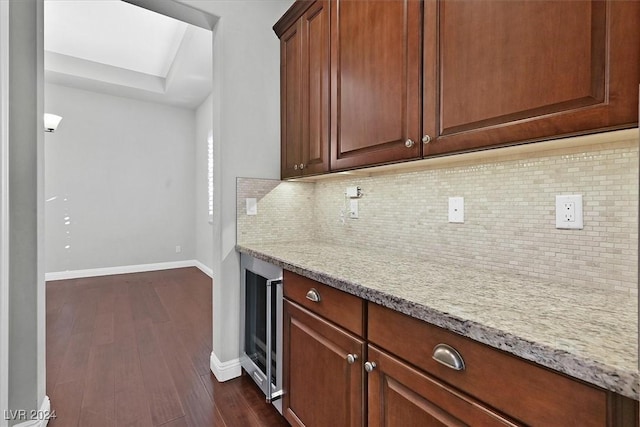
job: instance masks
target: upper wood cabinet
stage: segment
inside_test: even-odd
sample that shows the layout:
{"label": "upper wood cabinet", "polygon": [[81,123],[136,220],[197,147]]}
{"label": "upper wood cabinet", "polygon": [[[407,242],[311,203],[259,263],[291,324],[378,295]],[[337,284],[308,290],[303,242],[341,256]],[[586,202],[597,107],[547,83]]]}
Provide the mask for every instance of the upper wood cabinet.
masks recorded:
{"label": "upper wood cabinet", "polygon": [[501,0],[362,0],[297,1],[273,28],[281,39],[282,97],[282,178],[336,170],[342,170],[432,156],[634,126],[638,124],[638,86],[640,82],[640,1],[596,0],[555,1]]}
{"label": "upper wood cabinet", "polygon": [[285,178],[321,173],[329,170],[329,51],[329,5],[327,1],[316,1],[293,23],[280,35],[281,53],[281,176]]}
{"label": "upper wood cabinet", "polygon": [[420,126],[421,96],[420,92],[421,30],[421,2],[413,0],[393,1],[339,1],[332,2],[331,21],[331,65],[332,69],[331,104],[331,169],[335,170],[421,157]]}
{"label": "upper wood cabinet", "polygon": [[563,135],[585,133],[612,128],[634,126],[638,119],[638,85],[640,81],[640,1],[490,1],[459,0],[455,1],[425,2],[423,82],[424,98],[423,124],[425,133],[433,138],[424,148],[426,156],[482,147],[545,139]]}

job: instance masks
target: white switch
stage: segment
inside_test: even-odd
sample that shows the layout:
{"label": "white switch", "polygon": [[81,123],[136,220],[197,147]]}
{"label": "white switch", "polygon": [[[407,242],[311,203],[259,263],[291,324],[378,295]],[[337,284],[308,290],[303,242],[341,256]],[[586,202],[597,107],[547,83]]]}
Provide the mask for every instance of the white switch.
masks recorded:
{"label": "white switch", "polygon": [[583,229],[583,212],[582,195],[556,195],[556,229]]}
{"label": "white switch", "polygon": [[448,223],[464,223],[464,197],[449,197],[448,214]]}
{"label": "white switch", "polygon": [[255,198],[246,198],[246,211],[247,215],[257,215],[257,199]]}

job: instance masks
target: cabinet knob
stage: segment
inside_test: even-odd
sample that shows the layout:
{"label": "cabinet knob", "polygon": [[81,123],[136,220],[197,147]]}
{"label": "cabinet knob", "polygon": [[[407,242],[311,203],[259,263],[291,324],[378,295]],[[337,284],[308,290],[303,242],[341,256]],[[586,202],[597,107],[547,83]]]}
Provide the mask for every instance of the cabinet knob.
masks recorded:
{"label": "cabinet knob", "polygon": [[407,139],[405,142],[405,147],[409,148],[413,147],[415,143],[414,142],[412,139]]}
{"label": "cabinet knob", "polygon": [[296,164],[294,164],[294,170],[298,170],[298,165]]}
{"label": "cabinet knob", "polygon": [[311,288],[306,294],[306,298],[311,301],[314,302],[318,303],[322,300],[321,299],[319,292],[314,288]]}
{"label": "cabinet knob", "polygon": [[304,165],[302,162],[300,165],[300,170],[303,170],[304,169]]}
{"label": "cabinet knob", "polygon": [[425,134],[422,138],[422,140],[423,144],[427,144],[431,141],[431,137],[430,136]]}
{"label": "cabinet knob", "polygon": [[358,357],[356,354],[348,354],[346,357],[347,363],[350,364],[354,364]]}
{"label": "cabinet knob", "polygon": [[376,363],[374,362],[365,362],[364,367],[365,371],[369,373],[373,371],[376,367]]}
{"label": "cabinet knob", "polygon": [[465,365],[461,355],[460,356],[459,352],[452,347],[446,344],[439,344],[434,347],[433,354],[432,358],[437,362],[443,365],[455,370],[460,371],[465,369]]}

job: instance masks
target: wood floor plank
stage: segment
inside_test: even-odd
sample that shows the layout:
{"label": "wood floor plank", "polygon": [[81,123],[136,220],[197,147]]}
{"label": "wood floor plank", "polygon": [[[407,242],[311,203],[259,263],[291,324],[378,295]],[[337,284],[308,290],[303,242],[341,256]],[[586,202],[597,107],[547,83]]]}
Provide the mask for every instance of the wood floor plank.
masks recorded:
{"label": "wood floor plank", "polygon": [[78,333],[71,336],[68,346],[64,354],[62,363],[58,373],[57,384],[61,383],[80,380],[84,380],[84,375],[87,367],[92,338],[92,333]]}
{"label": "wood floor plank", "polygon": [[94,323],[93,338],[92,344],[95,345],[109,344],[114,342],[114,315],[113,311],[109,312],[99,312],[96,316]]}
{"label": "wood floor plank", "polygon": [[204,427],[208,426],[229,427],[267,427],[288,425],[271,404],[266,404],[258,388],[246,376],[220,384],[211,373],[209,366],[212,333],[211,312],[212,279],[193,267],[170,270],[58,281],[47,285],[47,391],[59,416],[48,425],[55,427],[68,426]]}
{"label": "wood floor plank", "polygon": [[136,338],[131,304],[127,287],[115,293],[114,302],[114,342],[118,343],[125,342],[135,342]]}
{"label": "wood floor plank", "polygon": [[69,346],[74,317],[74,312],[67,303],[57,312],[51,316],[47,316],[46,347],[48,361],[47,366],[46,390],[49,395],[53,393],[64,358],[64,356]]}
{"label": "wood floor plank", "polygon": [[177,419],[173,420],[161,425],[160,427],[190,427],[185,418],[186,417],[182,417]]}
{"label": "wood floor plank", "polygon": [[145,299],[145,291],[144,289],[146,285],[142,283],[133,283],[129,288],[129,293],[133,318],[135,321],[139,321],[151,318],[151,316],[148,310],[147,305]]}
{"label": "wood floor plank", "polygon": [[248,375],[243,375],[235,381],[235,385],[241,389],[240,393],[246,401],[248,406],[252,412],[256,415],[257,419],[262,420],[265,424],[263,425],[276,426],[288,426],[288,424],[272,405],[265,402],[265,398],[261,391],[255,385]]}
{"label": "wood floor plank", "polygon": [[96,412],[86,408],[82,408],[80,414],[79,427],[87,426],[96,427],[116,427],[116,423],[114,419],[108,417],[102,413]]}
{"label": "wood floor plank", "polygon": [[75,314],[74,323],[72,331],[72,334],[85,333],[93,331],[96,314],[96,301],[89,291],[86,291],[80,305],[79,305]]}
{"label": "wood floor plank", "polygon": [[48,426],[53,427],[74,427],[78,425],[82,400],[83,399],[84,383],[83,379],[56,385],[55,389],[49,394],[51,403],[51,412],[55,413],[55,417],[49,420]]}
{"label": "wood floor plank", "polygon": [[164,306],[160,300],[153,286],[149,286],[144,288],[144,295],[145,303],[149,316],[155,324],[156,323],[165,322],[170,320]]}
{"label": "wood floor plank", "polygon": [[212,425],[215,417],[215,410],[213,400],[209,395],[201,381],[198,371],[192,363],[189,354],[181,344],[179,335],[172,322],[166,322],[154,325],[157,340],[161,347],[166,362],[173,379],[185,413],[185,419],[188,424],[201,426]]}
{"label": "wood floor plank", "polygon": [[191,329],[179,329],[177,332],[181,346],[187,351],[187,357],[191,360],[199,375],[204,375],[211,372],[210,369],[211,347],[210,334],[208,342],[201,336],[200,336]]}
{"label": "wood floor plank", "polygon": [[136,427],[149,427],[154,425],[152,420],[145,389],[141,380],[138,384],[137,381],[129,386],[116,392],[115,400],[116,422],[117,426]]}
{"label": "wood floor plank", "polygon": [[136,323],[136,335],[143,379],[149,399],[149,405],[153,422],[156,425],[162,424],[185,415],[171,374],[168,370],[165,360],[156,340],[151,319]]}
{"label": "wood floor plank", "polygon": [[107,344],[103,345],[95,345],[91,347],[88,365],[85,377],[84,395],[83,398],[81,420],[85,414],[91,414],[103,419],[107,422],[115,423],[115,374],[113,368],[115,355],[114,354],[114,344]]}
{"label": "wood floor plank", "polygon": [[115,351],[114,376],[115,388],[115,405],[116,421],[118,426],[153,426],[151,416],[148,398],[144,384],[138,351],[135,340],[117,342],[114,347]]}

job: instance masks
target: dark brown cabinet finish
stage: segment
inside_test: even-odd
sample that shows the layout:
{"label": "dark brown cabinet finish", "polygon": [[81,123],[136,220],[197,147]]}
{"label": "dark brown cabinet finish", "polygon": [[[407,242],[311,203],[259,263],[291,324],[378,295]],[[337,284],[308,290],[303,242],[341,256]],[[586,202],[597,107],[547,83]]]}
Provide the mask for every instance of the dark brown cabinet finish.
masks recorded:
{"label": "dark brown cabinet finish", "polygon": [[421,2],[413,0],[393,1],[338,1],[332,3],[331,18],[331,65],[332,69],[331,104],[331,169],[336,170],[421,157],[420,130],[421,96],[420,92],[421,30]]}
{"label": "dark brown cabinet finish", "polygon": [[[370,426],[521,426],[638,427],[638,402],[585,383],[425,322],[371,302],[286,270],[283,274],[284,292],[283,348],[284,416],[294,426]],[[434,349],[441,344],[449,345],[463,361],[461,371],[434,360]]]}
{"label": "dark brown cabinet finish", "polygon": [[302,116],[301,112],[302,96],[302,83],[301,79],[302,61],[302,44],[301,21],[287,30],[280,39],[281,53],[281,174],[283,178],[299,176],[299,167],[302,157],[302,147],[301,143],[302,129]]}
{"label": "dark brown cabinet finish", "polygon": [[[367,337],[368,341],[405,360],[426,373],[442,381],[529,426],[574,426],[587,427],[638,426],[625,421],[618,423],[607,419],[616,413],[619,420],[630,420],[637,413],[638,403],[598,388],[594,387],[435,326],[370,302],[367,309],[368,314]],[[435,346],[444,343],[456,349],[464,361],[464,369],[458,371],[435,361],[432,356]],[[368,359],[373,360],[370,351]]]}
{"label": "dark brown cabinet finish", "polygon": [[318,0],[311,5],[296,22],[292,25],[280,36],[281,54],[281,176],[285,178],[321,173],[329,171],[329,42],[329,2]]}
{"label": "dark brown cabinet finish", "polygon": [[[360,298],[289,271],[285,270],[283,274],[284,282],[284,297],[322,317],[342,327],[358,336],[364,336],[364,301]],[[309,292],[315,293],[317,300],[313,300],[308,297]]]}
{"label": "dark brown cabinet finish", "polygon": [[638,85],[640,81],[640,2],[611,0],[540,1],[414,0],[331,0],[314,2],[298,0],[273,28],[281,39],[282,85],[282,178],[369,166],[425,157],[637,126],[638,120]]}
{"label": "dark brown cabinet finish", "polygon": [[[364,382],[362,364],[365,352],[364,341],[292,302],[284,300],[284,382],[285,392],[283,405],[284,415],[288,422],[295,426],[318,427],[331,426],[360,427],[364,426]],[[356,357],[351,364],[348,359],[349,354]]]}
{"label": "dark brown cabinet finish", "polygon": [[638,84],[640,80],[640,1],[489,1],[461,0],[457,1],[425,2],[424,71],[424,100],[423,123],[425,132],[437,137],[424,147],[425,156],[525,141],[531,141],[614,128],[635,126],[638,119]]}
{"label": "dark brown cabinet finish", "polygon": [[375,368],[368,375],[368,427],[401,427],[446,426],[457,427],[470,425],[477,426],[512,426],[517,425],[471,398],[429,376],[394,357],[370,345],[368,349],[368,360],[375,364]]}

